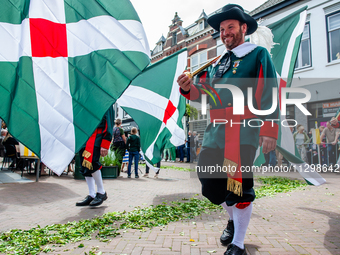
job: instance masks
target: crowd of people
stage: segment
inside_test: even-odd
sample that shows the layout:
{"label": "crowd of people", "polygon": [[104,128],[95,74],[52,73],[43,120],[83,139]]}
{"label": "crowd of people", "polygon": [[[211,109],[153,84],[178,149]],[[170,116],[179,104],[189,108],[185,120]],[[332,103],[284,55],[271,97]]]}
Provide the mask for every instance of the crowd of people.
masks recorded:
{"label": "crowd of people", "polygon": [[[187,135],[187,139],[185,141],[184,140],[182,145],[176,147],[174,146],[170,148],[165,149],[163,152],[163,157],[162,161],[167,162],[165,161],[172,162],[177,162],[177,156],[178,156],[179,160],[178,162],[183,163],[192,163],[197,162],[198,157],[200,150],[201,145],[199,139],[199,134],[195,131],[191,132],[191,130],[189,130]],[[184,161],[185,156],[186,157],[186,161]]]}
{"label": "crowd of people", "polygon": [[[295,143],[297,147],[302,160],[310,164],[318,164],[332,166],[336,164],[339,154],[339,142],[340,130],[332,125],[331,120],[326,122],[326,126],[321,125],[315,133],[315,129],[311,129],[307,134],[303,125],[297,125],[297,131],[293,135]],[[314,134],[314,141],[313,138],[313,132]]]}
{"label": "crowd of people", "polygon": [[[292,127],[292,132],[295,144],[299,154],[302,160],[309,164],[318,164],[330,166],[334,166],[336,164],[340,154],[340,143],[339,139],[340,135],[340,129],[334,127],[331,123],[331,121],[327,121],[326,126],[322,125],[317,128],[317,133],[313,127],[307,134],[304,126],[301,124],[297,124],[295,131]],[[266,154],[265,153],[265,158],[266,162],[263,164],[266,166],[282,166],[283,156],[277,150],[273,150]],[[314,140],[313,137],[313,132],[314,134]]]}

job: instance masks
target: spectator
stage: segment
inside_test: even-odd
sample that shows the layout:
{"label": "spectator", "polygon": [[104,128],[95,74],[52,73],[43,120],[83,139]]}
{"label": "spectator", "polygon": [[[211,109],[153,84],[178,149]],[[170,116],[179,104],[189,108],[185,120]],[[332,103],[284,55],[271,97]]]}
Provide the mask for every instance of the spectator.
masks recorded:
{"label": "spectator", "polygon": [[336,130],[331,124],[329,120],[327,123],[327,126],[323,131],[320,138],[323,144],[323,138],[326,137],[328,158],[328,165],[334,165],[336,162]]}
{"label": "spectator", "polygon": [[173,145],[170,149],[170,162],[176,162],[176,147],[174,146]]}
{"label": "spectator", "polygon": [[[122,165],[124,155],[125,151],[126,138],[124,132],[124,131],[121,127],[121,123],[122,123],[121,119],[116,119],[115,122],[115,126],[113,129],[113,134],[112,149],[115,153],[115,156],[118,157],[120,165]],[[118,170],[118,176],[120,176],[120,167]]]}
{"label": "spectator", "polygon": [[[156,165],[157,168],[159,168],[158,170],[155,174],[154,178],[156,178],[157,180],[160,170],[161,164],[160,160]],[[144,175],[143,176],[143,177],[147,177],[148,179],[149,175],[149,171],[150,169],[148,165],[146,163],[146,171]]]}
{"label": "spectator", "polygon": [[304,126],[302,125],[300,125],[297,132],[293,134],[294,140],[294,141],[298,149],[298,151],[303,161],[308,162],[306,151],[307,146],[306,142],[307,143],[309,139],[307,134],[304,131]]}
{"label": "spectator", "polygon": [[168,160],[170,161],[171,156],[170,155],[170,149],[168,148],[166,149],[164,149],[163,153],[163,157],[162,161],[165,162]]}
{"label": "spectator", "polygon": [[[270,153],[264,154],[265,160],[266,160],[265,165],[274,167],[275,165],[276,167],[276,159],[277,161],[275,150],[271,150],[273,151],[268,152]],[[282,162],[281,163],[282,165]]]}
{"label": "spectator", "polygon": [[194,130],[192,134],[190,137],[190,163],[194,162],[196,159],[195,141],[195,137],[197,134],[196,130],[195,132]]}
{"label": "spectator", "polygon": [[192,132],[194,133],[194,148],[195,160],[193,161],[197,161],[198,156],[199,152],[198,153],[199,145],[199,133],[198,135],[196,131]]}
{"label": "spectator", "polygon": [[125,165],[126,166],[128,170],[129,160],[129,154],[128,150],[125,150],[125,155],[124,155],[121,167],[121,172],[124,172]]}
{"label": "spectator", "polygon": [[[324,165],[322,164],[327,164],[327,149],[325,144],[326,142],[326,137],[322,137],[324,138],[321,140],[321,136],[320,138],[321,142],[320,146],[320,150],[321,164]],[[322,131],[326,128],[324,126],[320,126],[319,129],[320,136],[322,133],[324,132]]]}
{"label": "spectator", "polygon": [[186,142],[187,155],[187,159],[186,163],[190,163],[190,148],[191,136],[191,132],[189,129],[188,134],[188,136]]}
{"label": "spectator", "polygon": [[129,157],[128,174],[128,178],[131,178],[131,167],[133,158],[134,158],[135,170],[135,178],[139,178],[138,173],[138,163],[139,159],[140,143],[140,139],[137,135],[137,131],[138,132],[136,127],[133,127],[131,131],[131,135],[128,137],[127,142],[127,149],[129,152]]}
{"label": "spectator", "polygon": [[275,152],[277,161],[277,164],[280,168],[282,165],[283,155],[276,149],[275,148]]}
{"label": "spectator", "polygon": [[[8,166],[11,167],[16,167],[15,164],[18,158],[17,149],[16,151],[16,146],[19,145],[18,141],[9,134],[8,131],[2,142],[3,146],[5,147],[6,153],[8,157],[13,159],[12,163]],[[2,135],[6,133],[7,132],[1,131]]]}
{"label": "spectator", "polygon": [[179,158],[180,158],[179,162],[182,163],[184,162],[184,152],[185,144],[178,146]]}

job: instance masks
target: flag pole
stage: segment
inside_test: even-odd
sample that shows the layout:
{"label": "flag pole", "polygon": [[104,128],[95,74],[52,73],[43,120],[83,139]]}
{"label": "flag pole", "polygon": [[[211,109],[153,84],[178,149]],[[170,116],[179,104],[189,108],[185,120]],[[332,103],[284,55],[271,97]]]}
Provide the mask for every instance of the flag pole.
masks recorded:
{"label": "flag pole", "polygon": [[189,72],[185,72],[185,73],[188,77],[192,78],[205,69],[210,66],[218,60],[221,56],[218,56],[211,61],[207,63],[195,71],[191,73]]}

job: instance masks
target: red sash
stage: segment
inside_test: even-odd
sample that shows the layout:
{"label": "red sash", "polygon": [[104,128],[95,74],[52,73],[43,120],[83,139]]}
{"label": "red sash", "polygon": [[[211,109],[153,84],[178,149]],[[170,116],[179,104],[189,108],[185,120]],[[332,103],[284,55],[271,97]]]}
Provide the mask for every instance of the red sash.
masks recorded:
{"label": "red sash", "polygon": [[91,136],[86,143],[85,149],[82,155],[84,158],[82,164],[82,165],[90,170],[93,170],[93,166],[92,164],[94,147],[97,134],[101,133],[102,132],[102,128],[97,128]]}
{"label": "red sash", "polygon": [[[216,120],[226,120],[229,122],[225,126],[225,142],[224,157],[223,168],[227,170],[228,180],[227,185],[227,189],[237,195],[242,197],[243,193],[242,188],[242,174],[241,169],[240,146],[240,126],[243,124],[240,124],[241,120],[249,119],[254,118],[258,118],[252,113],[251,113],[247,106],[245,106],[244,115],[233,115],[233,107],[229,107],[222,109],[218,109],[210,110],[210,118],[212,123],[215,120],[217,124],[219,122]],[[231,120],[233,124],[231,127]]]}

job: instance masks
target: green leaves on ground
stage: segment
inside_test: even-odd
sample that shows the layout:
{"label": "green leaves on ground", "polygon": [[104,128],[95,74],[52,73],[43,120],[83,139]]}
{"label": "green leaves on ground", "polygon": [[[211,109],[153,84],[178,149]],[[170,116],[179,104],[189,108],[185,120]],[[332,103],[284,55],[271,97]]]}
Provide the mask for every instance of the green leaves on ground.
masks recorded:
{"label": "green leaves on ground", "polygon": [[306,182],[303,182],[299,180],[292,180],[287,178],[281,177],[257,177],[256,180],[262,184],[264,185],[260,186],[255,189],[256,194],[256,198],[259,198],[267,196],[272,196],[276,194],[277,193],[285,193],[301,188],[308,186]]}
{"label": "green leaves on ground", "polygon": [[[109,241],[108,237],[114,237],[120,234],[118,231],[122,229],[139,229],[143,232],[145,228],[150,228],[158,226],[163,226],[176,221],[190,219],[200,215],[204,213],[208,214],[213,211],[222,210],[221,206],[213,204],[206,199],[199,199],[195,197],[190,199],[183,198],[183,200],[167,203],[164,202],[159,205],[153,205],[143,208],[138,207],[130,212],[115,212],[107,213],[102,216],[91,219],[82,220],[78,222],[70,222],[66,224],[54,224],[41,228],[40,226],[27,230],[14,229],[0,234],[0,253],[11,254],[37,254],[41,252],[47,252],[53,249],[50,245],[54,245],[58,246],[90,239],[94,236],[104,242]],[[300,181],[279,177],[260,177],[256,179],[264,185],[256,189],[257,197],[271,196],[280,192],[288,192],[307,185]],[[81,248],[85,246],[81,244],[77,247]]]}

